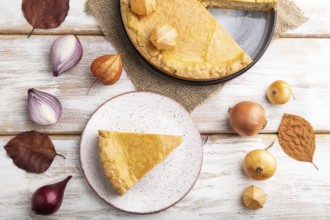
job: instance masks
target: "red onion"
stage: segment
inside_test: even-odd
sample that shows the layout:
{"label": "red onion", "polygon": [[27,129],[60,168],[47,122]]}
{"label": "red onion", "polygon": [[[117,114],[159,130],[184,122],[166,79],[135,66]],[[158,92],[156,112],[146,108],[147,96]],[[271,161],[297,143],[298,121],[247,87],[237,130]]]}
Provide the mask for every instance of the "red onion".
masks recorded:
{"label": "red onion", "polygon": [[40,125],[51,125],[57,123],[57,122],[60,118],[62,113],[62,106],[60,102],[56,97],[52,95],[32,88],[28,90],[28,107],[30,118],[35,122]]}
{"label": "red onion", "polygon": [[71,175],[64,180],[60,182],[50,185],[46,185],[40,188],[33,194],[32,201],[32,209],[36,214],[45,215],[49,215],[55,213],[60,207],[62,203],[65,189],[68,182],[72,177]]}
{"label": "red onion", "polygon": [[77,37],[73,35],[66,35],[59,37],[53,44],[51,50],[51,59],[53,66],[53,76],[57,77],[58,76],[74,67],[75,66],[79,63],[83,55],[83,49],[81,43]]}

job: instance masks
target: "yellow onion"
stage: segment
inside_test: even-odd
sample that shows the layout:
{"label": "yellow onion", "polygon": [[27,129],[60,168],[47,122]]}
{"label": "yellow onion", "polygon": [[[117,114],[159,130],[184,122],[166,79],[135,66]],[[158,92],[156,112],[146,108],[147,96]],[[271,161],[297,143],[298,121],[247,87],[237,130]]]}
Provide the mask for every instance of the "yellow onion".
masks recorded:
{"label": "yellow onion", "polygon": [[276,171],[277,165],[277,163],[275,157],[271,153],[266,150],[262,149],[258,149],[250,152],[246,155],[244,159],[243,166],[245,173],[251,178],[257,180],[264,180],[269,178],[273,176]]}
{"label": "yellow onion", "polygon": [[289,100],[293,94],[290,86],[288,83],[282,80],[279,80],[275,81],[268,87],[267,92],[267,97],[271,103],[279,105],[284,104],[289,101]]}
{"label": "yellow onion", "polygon": [[259,103],[251,101],[243,101],[238,103],[234,106],[228,110],[230,123],[233,130],[242,136],[253,136],[258,134],[260,130],[261,130],[265,127],[267,122],[266,118],[266,114],[264,108]]}

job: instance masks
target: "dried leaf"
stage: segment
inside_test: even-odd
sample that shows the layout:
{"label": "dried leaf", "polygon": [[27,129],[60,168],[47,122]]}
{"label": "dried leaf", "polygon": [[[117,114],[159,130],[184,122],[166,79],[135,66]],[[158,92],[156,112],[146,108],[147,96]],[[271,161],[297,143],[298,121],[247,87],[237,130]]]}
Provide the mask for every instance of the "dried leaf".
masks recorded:
{"label": "dried leaf", "polygon": [[309,122],[303,118],[299,116],[288,114],[284,114],[279,129],[278,134],[279,138],[279,142],[284,152],[289,156],[299,161],[310,162],[314,164],[316,168],[317,168],[313,161],[313,157],[315,149],[315,134],[313,128]]}
{"label": "dried leaf", "polygon": [[24,132],[11,139],[4,148],[9,156],[13,161],[16,166],[28,172],[35,173],[42,173],[46,171],[50,166],[54,159],[56,155],[63,156],[56,153],[54,146],[52,142],[49,137],[45,134],[40,133],[36,131],[27,131],[29,132]]}
{"label": "dried leaf", "polygon": [[65,19],[68,13],[69,7],[69,0],[23,0],[22,5],[22,9],[24,16],[27,20],[33,27],[31,32],[28,37],[29,37],[35,29],[44,29],[55,28],[59,26]]}

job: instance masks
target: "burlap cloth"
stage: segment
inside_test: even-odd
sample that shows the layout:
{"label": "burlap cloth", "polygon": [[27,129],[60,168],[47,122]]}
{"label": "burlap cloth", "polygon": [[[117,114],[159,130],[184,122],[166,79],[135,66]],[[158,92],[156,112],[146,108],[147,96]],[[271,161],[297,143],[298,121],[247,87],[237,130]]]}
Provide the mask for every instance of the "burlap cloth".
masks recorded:
{"label": "burlap cloth", "polygon": [[[183,105],[188,111],[192,111],[197,106],[210,96],[216,92],[218,92],[223,88],[224,84],[210,85],[191,85],[166,78],[155,73],[145,67],[139,60],[133,52],[132,49],[125,39],[124,31],[120,23],[121,23],[118,11],[119,5],[119,0],[87,0],[86,7],[87,14],[93,15],[98,20],[101,30],[117,51],[123,55],[123,59],[124,67],[130,79],[138,90],[145,90],[157,92],[165,95],[174,99]],[[307,20],[295,3],[289,0],[281,0],[278,9],[278,14],[276,28],[274,36],[277,37],[282,33],[300,26]]]}

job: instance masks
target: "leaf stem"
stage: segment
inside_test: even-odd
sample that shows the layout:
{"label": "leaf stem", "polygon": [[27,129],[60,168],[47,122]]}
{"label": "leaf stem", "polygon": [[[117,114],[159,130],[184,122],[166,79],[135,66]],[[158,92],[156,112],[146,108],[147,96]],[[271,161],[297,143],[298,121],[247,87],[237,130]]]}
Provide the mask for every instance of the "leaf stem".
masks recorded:
{"label": "leaf stem", "polygon": [[313,161],[310,162],[315,166],[315,167],[318,171],[319,169]]}
{"label": "leaf stem", "polygon": [[271,148],[274,144],[275,142],[275,137],[274,139],[270,145],[265,149],[266,151]]}
{"label": "leaf stem", "polygon": [[31,32],[30,32],[27,38],[31,38],[30,37],[34,31],[35,29],[35,28],[34,26]]}
{"label": "leaf stem", "polygon": [[205,136],[203,140],[204,142],[204,146],[207,142],[209,137],[207,136],[206,137]]}
{"label": "leaf stem", "polygon": [[292,91],[292,96],[295,101],[296,99],[294,93]]}
{"label": "leaf stem", "polygon": [[88,95],[91,89],[95,84],[98,80],[96,79],[89,88],[86,95]]}
{"label": "leaf stem", "polygon": [[65,159],[66,159],[65,156],[64,156],[60,154],[56,154],[56,155],[61,157]]}

